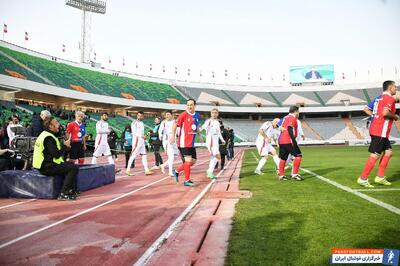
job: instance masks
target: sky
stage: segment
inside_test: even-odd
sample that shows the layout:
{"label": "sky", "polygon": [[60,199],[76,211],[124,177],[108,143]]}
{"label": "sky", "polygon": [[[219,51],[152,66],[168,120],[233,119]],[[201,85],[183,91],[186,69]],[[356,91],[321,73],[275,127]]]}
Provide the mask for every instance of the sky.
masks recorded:
{"label": "sky", "polygon": [[[186,0],[149,0],[145,1],[129,0],[108,0],[106,15],[91,14],[91,58],[96,51],[97,59],[104,67],[139,74],[176,79],[207,82],[260,85],[281,83],[284,75],[288,76],[289,65],[334,64],[336,80],[340,80],[344,72],[346,81],[378,81],[384,78],[399,79],[400,73],[400,0],[394,0],[230,0],[204,0],[200,1]],[[65,0],[0,0],[0,23],[8,25],[8,32],[4,37],[6,41],[48,54],[75,61],[80,61],[79,43],[81,32],[81,11],[65,5]],[[29,35],[29,42],[24,42],[25,30]],[[66,52],[62,53],[62,44],[66,44]],[[173,73],[176,66],[179,74]],[[125,57],[125,68],[121,65]],[[166,72],[161,72],[164,64]],[[225,68],[229,74],[225,78]],[[216,78],[211,76],[213,70]],[[110,57],[112,64],[107,63]],[[186,75],[189,68],[190,76]]]}

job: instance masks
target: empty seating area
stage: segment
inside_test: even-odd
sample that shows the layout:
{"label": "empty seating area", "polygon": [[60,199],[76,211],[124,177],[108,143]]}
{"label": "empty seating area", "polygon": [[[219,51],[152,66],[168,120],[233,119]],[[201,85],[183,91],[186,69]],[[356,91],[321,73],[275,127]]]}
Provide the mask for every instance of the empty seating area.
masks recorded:
{"label": "empty seating area", "polygon": [[218,105],[235,105],[235,101],[228,96],[222,90],[214,89],[193,88],[189,87],[183,87],[177,86],[176,88],[178,89],[185,95],[189,98],[192,98],[196,100],[198,104],[215,105],[213,104],[218,103]]}
{"label": "empty seating area", "polygon": [[245,119],[223,119],[224,123],[226,127],[229,127],[234,129],[236,135],[245,141],[248,141],[253,142],[256,140],[258,132],[259,127],[262,125],[262,122],[253,120]]}
{"label": "empty seating area", "polygon": [[325,105],[329,106],[336,105],[360,105],[367,104],[368,100],[365,93],[366,93],[365,90],[361,89],[356,89],[356,90],[334,91],[318,91],[317,93],[323,101]]}
{"label": "empty seating area", "polygon": [[317,96],[312,92],[273,92],[273,94],[278,101],[282,104],[282,106],[300,105],[309,106],[322,106],[322,104],[319,100]]}
{"label": "empty seating area", "polygon": [[[332,117],[330,118],[307,118],[305,121],[310,128],[314,130],[317,134],[321,136],[322,140],[356,140],[357,137],[350,128],[346,126],[345,121],[341,118],[337,117],[337,118]],[[258,121],[246,119],[224,119],[224,123],[228,126],[233,128],[238,136],[242,137],[244,141],[255,142],[258,132],[258,130],[264,121]],[[353,126],[360,134],[363,139],[370,139],[368,128],[366,126],[366,122],[365,117],[355,117],[351,119]],[[303,126],[303,130],[305,135],[306,140],[318,140],[317,136],[308,130],[306,126]],[[400,138],[400,132],[394,124],[391,131],[391,138]]]}
{"label": "empty seating area", "polygon": [[381,89],[373,89],[335,90],[301,91],[275,91],[271,92],[265,91],[238,91],[228,90],[208,89],[189,87],[180,87],[176,87],[185,95],[188,97],[193,98],[200,104],[211,105],[221,105],[230,106],[230,105],[241,106],[281,107],[282,106],[287,107],[293,105],[299,105],[309,107],[336,106],[359,105],[364,105],[377,96],[381,94]]}
{"label": "empty seating area", "polygon": [[274,89],[274,91],[255,89],[256,91],[219,89],[217,84],[214,89],[197,87],[177,86],[170,86],[169,84],[146,81],[131,78],[121,75],[113,75],[101,70],[81,68],[73,64],[61,63],[44,58],[17,51],[0,46],[0,74],[6,75],[74,90],[108,96],[155,102],[184,103],[187,98],[194,98],[199,104],[208,105],[235,106],[252,106],[275,107],[298,105],[309,107],[355,105],[364,105],[382,93],[382,88],[360,88],[337,90],[316,88],[316,91],[301,91],[295,90],[291,91],[286,87],[282,87],[282,91]]}
{"label": "empty seating area", "polygon": [[0,74],[8,75],[14,77],[18,78],[31,80],[37,82],[44,83],[45,81],[32,73],[22,66],[17,64],[7,57],[2,53],[2,50],[0,50]]}
{"label": "empty seating area", "polygon": [[241,106],[268,106],[275,107],[279,106],[277,102],[275,100],[271,95],[270,93],[266,92],[253,92],[233,91],[225,91],[233,100]]}
{"label": "empty seating area", "polygon": [[340,136],[345,136],[348,138],[352,139],[356,139],[356,136],[346,135],[347,131],[344,131],[346,126],[345,125],[341,118],[311,118],[306,120],[309,126],[319,133],[319,134],[324,140],[335,139],[339,139]]}
{"label": "empty seating area", "polygon": [[185,98],[177,91],[172,87],[166,84],[137,80],[120,76],[116,76],[109,74],[77,67],[62,63],[57,62],[34,56],[19,52],[0,46],[0,73],[6,75],[65,88],[85,92],[109,96],[120,97],[130,99],[158,102],[168,102],[173,103],[184,102]]}

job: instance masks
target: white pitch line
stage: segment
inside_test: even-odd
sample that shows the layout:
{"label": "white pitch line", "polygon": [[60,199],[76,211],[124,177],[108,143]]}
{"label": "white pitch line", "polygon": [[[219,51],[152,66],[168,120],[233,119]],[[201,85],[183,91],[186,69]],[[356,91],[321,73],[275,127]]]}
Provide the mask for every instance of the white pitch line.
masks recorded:
{"label": "white pitch line", "polygon": [[[88,209],[82,211],[71,216],[69,216],[63,219],[43,227],[14,239],[4,243],[0,245],[0,249],[4,248],[15,243],[30,237],[51,228],[70,220],[83,215],[97,209],[101,207],[109,204],[120,199],[124,198],[149,187],[160,182],[171,178],[170,176],[165,176],[167,177],[162,178],[151,183],[134,190],[123,194],[115,198],[102,203]],[[207,160],[203,162],[196,165],[197,166],[201,165],[207,162]]]}
{"label": "white pitch line", "polygon": [[399,191],[400,189],[400,188],[375,188],[377,189],[371,188],[373,189],[353,189],[356,191],[362,192],[377,191]]}
{"label": "white pitch line", "polygon": [[304,168],[300,168],[302,171],[312,175],[325,182],[345,191],[364,199],[370,202],[388,210],[398,215],[400,215],[400,209],[394,206],[381,201],[362,193],[349,187],[340,184],[332,180],[317,174],[311,171]]}
{"label": "white pitch line", "polygon": [[258,158],[253,151],[251,153],[257,162],[259,162],[259,159]]}
{"label": "white pitch line", "polygon": [[[360,191],[375,191],[396,190],[400,190],[400,189],[394,189],[396,188],[390,189],[352,189],[346,186],[340,184],[332,180],[325,177],[319,175],[311,171],[304,168],[300,168],[302,171],[310,174],[325,182],[330,184],[338,188],[351,193],[368,201],[397,214],[400,215],[400,209],[394,206],[381,201],[369,196],[362,193]],[[258,159],[254,153],[255,152],[251,152],[254,158],[258,161]]]}
{"label": "white pitch line", "polygon": [[0,210],[3,209],[9,208],[10,207],[19,205],[30,202],[38,200],[36,199],[31,199],[29,200],[24,201],[11,204],[3,206],[0,207]]}
{"label": "white pitch line", "polygon": [[[202,198],[216,181],[214,178],[200,193],[192,202],[175,220],[164,232],[143,254],[135,263],[133,266],[141,266],[146,265],[149,260],[165,241],[170,237],[177,227],[182,221],[199,202]],[[225,168],[217,174],[218,178],[225,170]],[[240,153],[243,155],[243,149],[241,152],[236,154],[235,159]],[[226,165],[228,166],[235,160],[232,160]]]}

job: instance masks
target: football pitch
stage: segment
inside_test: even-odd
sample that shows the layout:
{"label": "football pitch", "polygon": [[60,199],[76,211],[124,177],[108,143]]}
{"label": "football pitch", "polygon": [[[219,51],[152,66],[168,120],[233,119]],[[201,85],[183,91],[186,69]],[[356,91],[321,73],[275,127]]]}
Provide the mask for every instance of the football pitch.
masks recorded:
{"label": "football pitch", "polygon": [[[367,189],[359,186],[356,181],[369,154],[366,147],[346,147],[302,147],[303,159],[301,167],[312,172],[299,171],[306,180],[302,181],[278,181],[271,156],[263,169],[264,175],[255,175],[254,170],[257,165],[255,157],[260,158],[256,149],[248,149],[244,155],[240,179],[240,189],[252,191],[253,197],[249,199],[241,199],[237,205],[227,254],[226,265],[330,265],[331,248],[400,248],[400,146],[394,146],[392,158],[386,171],[386,175],[392,186],[375,185],[374,189]],[[370,176],[371,185],[377,171],[377,164]],[[284,172],[289,176],[291,168]],[[366,199],[361,195],[367,195]]]}

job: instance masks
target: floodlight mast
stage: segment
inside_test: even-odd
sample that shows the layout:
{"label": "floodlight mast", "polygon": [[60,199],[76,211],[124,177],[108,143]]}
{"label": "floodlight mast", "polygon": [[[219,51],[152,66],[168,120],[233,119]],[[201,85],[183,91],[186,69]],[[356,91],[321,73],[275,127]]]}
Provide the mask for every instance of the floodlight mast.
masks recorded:
{"label": "floodlight mast", "polygon": [[89,61],[90,50],[89,43],[90,39],[91,25],[88,11],[89,12],[100,14],[105,14],[106,10],[106,1],[94,0],[66,0],[66,5],[82,10],[82,16],[81,37],[81,41],[80,45],[81,53],[81,63],[88,63]]}

